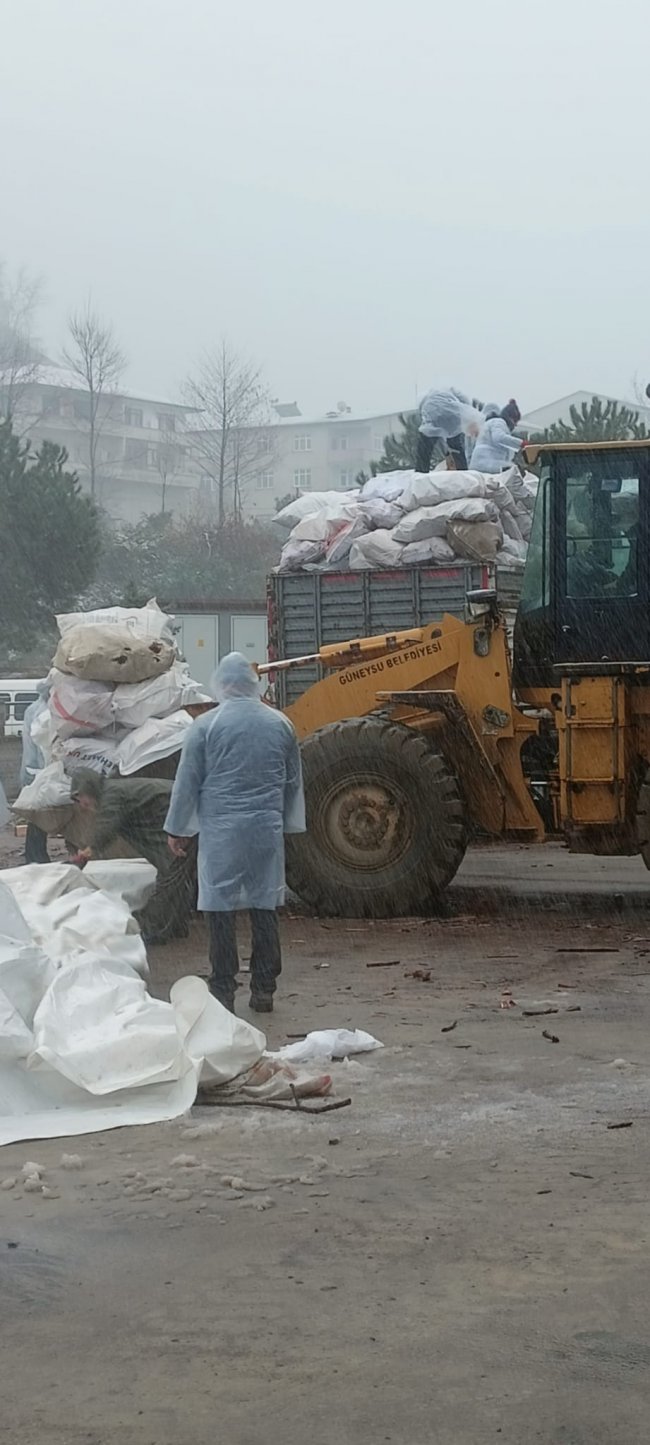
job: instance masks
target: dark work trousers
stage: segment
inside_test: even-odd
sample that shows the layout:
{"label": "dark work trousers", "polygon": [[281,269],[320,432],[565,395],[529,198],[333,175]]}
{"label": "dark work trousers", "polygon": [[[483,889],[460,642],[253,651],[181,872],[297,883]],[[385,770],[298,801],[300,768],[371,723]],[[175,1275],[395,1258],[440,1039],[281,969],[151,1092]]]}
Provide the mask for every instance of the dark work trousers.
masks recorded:
{"label": "dark work trousers", "polygon": [[[273,910],[251,909],[250,913],[252,932],[252,947],[250,965],[251,995],[272,995],[276,989],[276,980],[281,971],[281,950],[277,912]],[[212,972],[209,986],[212,993],[223,1003],[232,1003],[237,986],[236,977],[239,965],[236,932],[236,913],[210,911],[208,915],[210,935],[210,961]]]}
{"label": "dark work trousers", "polygon": [[429,473],[434,452],[436,464],[441,455],[451,455],[457,470],[467,470],[467,464],[464,438],[462,434],[449,438],[447,444],[440,438],[430,438],[418,432],[416,455],[415,470],[420,473]]}
{"label": "dark work trousers", "polygon": [[34,824],[28,823],[26,832],[24,856],[27,864],[35,863],[46,864],[50,862],[47,847],[47,834]]}

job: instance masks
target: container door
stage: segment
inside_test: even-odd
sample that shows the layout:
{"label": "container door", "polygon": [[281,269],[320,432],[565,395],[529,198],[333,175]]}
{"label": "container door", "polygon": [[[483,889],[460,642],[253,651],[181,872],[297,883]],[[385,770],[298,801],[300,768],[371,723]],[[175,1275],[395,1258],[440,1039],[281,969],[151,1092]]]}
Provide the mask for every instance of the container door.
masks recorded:
{"label": "container door", "polygon": [[216,614],[184,614],[176,617],[181,629],[178,641],[182,654],[188,665],[192,678],[207,687],[218,663],[218,618]]}
{"label": "container door", "polygon": [[264,614],[244,614],[231,616],[231,649],[241,653],[252,663],[256,662],[261,663],[267,661],[267,620]]}

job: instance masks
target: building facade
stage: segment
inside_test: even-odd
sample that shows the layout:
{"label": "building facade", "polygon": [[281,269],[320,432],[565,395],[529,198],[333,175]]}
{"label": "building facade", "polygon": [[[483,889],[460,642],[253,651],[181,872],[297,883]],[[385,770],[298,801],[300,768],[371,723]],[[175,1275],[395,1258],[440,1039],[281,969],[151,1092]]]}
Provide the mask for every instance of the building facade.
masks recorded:
{"label": "building facade", "polygon": [[12,405],[15,430],[37,447],[46,440],[66,448],[71,469],[77,471],[83,490],[94,494],[96,502],[114,519],[137,522],[143,515],[165,511],[188,511],[196,499],[200,478],[186,435],[190,408],[178,403],[158,402],[119,391],[102,396],[97,406],[94,487],[90,451],[90,398],[73,373],[47,364],[38,369],[38,376],[18,388]]}

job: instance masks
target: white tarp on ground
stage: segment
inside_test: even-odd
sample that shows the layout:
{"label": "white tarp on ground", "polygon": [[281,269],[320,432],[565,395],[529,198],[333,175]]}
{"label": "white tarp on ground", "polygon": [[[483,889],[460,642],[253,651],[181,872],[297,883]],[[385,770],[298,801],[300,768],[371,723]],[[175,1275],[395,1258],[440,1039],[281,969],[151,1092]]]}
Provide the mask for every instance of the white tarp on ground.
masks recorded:
{"label": "white tarp on ground", "polygon": [[256,1064],[266,1047],[264,1034],[221,1007],[198,977],[183,978],[173,986],[169,1003],[151,997],[145,984],[148,968],[143,942],[130,910],[142,903],[154,879],[154,869],[141,859],[91,863],[83,873],[69,864],[34,865],[0,872],[0,1144],[19,1140],[82,1134],[119,1126],[158,1122],[179,1116],[193,1104],[199,1083],[227,1083]]}

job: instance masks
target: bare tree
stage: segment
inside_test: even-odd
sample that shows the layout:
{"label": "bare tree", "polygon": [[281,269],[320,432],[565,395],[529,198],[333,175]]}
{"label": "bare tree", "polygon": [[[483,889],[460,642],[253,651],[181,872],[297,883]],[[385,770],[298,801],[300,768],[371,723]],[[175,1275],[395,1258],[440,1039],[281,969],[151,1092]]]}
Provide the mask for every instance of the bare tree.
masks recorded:
{"label": "bare tree", "polygon": [[69,319],[70,346],[63,353],[66,364],[79,379],[88,395],[87,412],[83,419],[87,425],[90,483],[91,497],[96,495],[98,450],[102,428],[110,417],[111,407],[105,403],[115,391],[127,361],[116,339],[111,325],[102,321],[88,301],[82,311],[72,313]]}
{"label": "bare tree", "polygon": [[235,351],[225,337],[215,349],[204,356],[196,376],[188,380],[185,391],[190,406],[200,414],[203,425],[198,427],[191,421],[193,452],[201,472],[216,492],[218,524],[223,525],[228,512],[241,518],[242,490],[261,463],[270,459],[268,395],[258,366]]}
{"label": "bare tree", "polygon": [[156,465],[161,481],[161,513],[165,514],[166,510],[167,490],[168,485],[179,470],[181,457],[181,449],[175,442],[165,441],[158,444],[156,448]]}
{"label": "bare tree", "polygon": [[0,416],[19,424],[31,425],[30,420],[22,415],[25,408],[27,387],[37,380],[43,360],[33,336],[33,324],[42,289],[41,278],[31,276],[23,267],[12,277],[6,275],[0,265]]}

